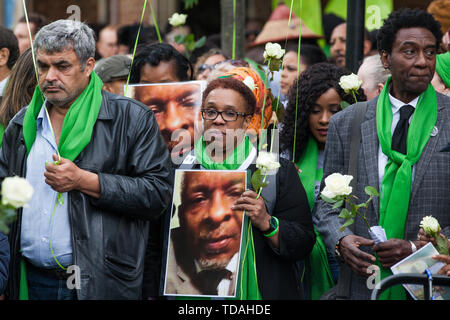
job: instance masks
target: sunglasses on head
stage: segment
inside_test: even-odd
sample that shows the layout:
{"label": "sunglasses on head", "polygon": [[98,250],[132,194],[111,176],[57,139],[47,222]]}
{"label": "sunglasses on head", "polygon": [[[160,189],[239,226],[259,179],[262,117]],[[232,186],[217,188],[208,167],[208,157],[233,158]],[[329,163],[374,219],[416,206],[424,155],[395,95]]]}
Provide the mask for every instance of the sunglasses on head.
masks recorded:
{"label": "sunglasses on head", "polygon": [[235,67],[249,67],[249,65],[246,61],[242,60],[235,60],[230,59],[222,61],[216,63],[212,65],[204,64],[199,65],[199,66],[197,69],[197,73],[200,74],[207,70],[211,70],[210,71],[216,68],[217,66],[228,63]]}

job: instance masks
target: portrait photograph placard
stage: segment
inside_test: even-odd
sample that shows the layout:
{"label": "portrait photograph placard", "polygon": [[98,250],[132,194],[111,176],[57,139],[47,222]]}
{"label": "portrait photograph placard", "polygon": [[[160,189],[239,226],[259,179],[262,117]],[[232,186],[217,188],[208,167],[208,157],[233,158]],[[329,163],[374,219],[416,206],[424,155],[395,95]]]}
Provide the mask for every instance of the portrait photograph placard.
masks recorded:
{"label": "portrait photograph placard", "polygon": [[141,102],[149,107],[153,111],[162,136],[171,154],[172,161],[176,163],[178,159],[193,149],[195,139],[199,137],[202,122],[200,109],[202,100],[202,93],[206,86],[206,81],[187,81],[185,82],[157,83],[147,84],[130,84],[126,93],[126,96]]}
{"label": "portrait photograph placard", "polygon": [[165,253],[164,287],[163,294],[169,296],[215,297],[226,298],[235,297],[239,270],[244,215],[243,211],[234,210],[230,208],[246,189],[246,171],[200,170],[175,170],[175,178],[171,219],[168,225],[169,229]]}

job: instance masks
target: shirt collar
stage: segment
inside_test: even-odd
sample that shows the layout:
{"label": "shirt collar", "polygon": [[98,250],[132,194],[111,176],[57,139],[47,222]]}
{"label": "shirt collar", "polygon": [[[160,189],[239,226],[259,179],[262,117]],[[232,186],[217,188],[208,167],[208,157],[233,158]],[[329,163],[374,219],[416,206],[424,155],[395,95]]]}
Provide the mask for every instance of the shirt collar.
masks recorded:
{"label": "shirt collar", "polygon": [[389,100],[391,104],[393,114],[397,112],[399,112],[400,108],[405,105],[410,105],[415,108],[416,108],[418,101],[418,100],[420,96],[417,97],[411,101],[407,103],[401,101],[396,98],[390,94],[390,89],[389,92]]}
{"label": "shirt collar", "polygon": [[42,127],[42,123],[43,121],[46,117],[46,113],[45,109],[47,100],[45,100],[38,115],[36,119],[37,128],[38,128]]}

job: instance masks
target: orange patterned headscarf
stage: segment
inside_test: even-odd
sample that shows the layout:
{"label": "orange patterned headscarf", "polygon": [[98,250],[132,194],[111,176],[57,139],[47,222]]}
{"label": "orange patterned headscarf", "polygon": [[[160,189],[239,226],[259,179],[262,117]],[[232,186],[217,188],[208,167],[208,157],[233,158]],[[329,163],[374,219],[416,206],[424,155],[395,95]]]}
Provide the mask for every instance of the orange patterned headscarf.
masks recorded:
{"label": "orange patterned headscarf", "polygon": [[231,70],[226,73],[226,75],[245,83],[252,91],[256,99],[256,105],[255,112],[251,120],[248,130],[254,130],[258,135],[261,128],[261,115],[263,107],[265,91],[267,92],[264,111],[263,129],[266,129],[269,125],[272,115],[272,105],[273,97],[270,89],[266,89],[263,81],[259,75],[252,69],[248,67],[239,67]]}

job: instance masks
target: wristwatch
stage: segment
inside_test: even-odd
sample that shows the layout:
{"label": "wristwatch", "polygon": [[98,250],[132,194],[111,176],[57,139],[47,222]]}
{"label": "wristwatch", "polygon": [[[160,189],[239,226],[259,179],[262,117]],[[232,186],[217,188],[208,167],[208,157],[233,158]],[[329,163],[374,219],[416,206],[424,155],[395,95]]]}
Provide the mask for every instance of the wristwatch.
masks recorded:
{"label": "wristwatch", "polygon": [[340,246],[341,240],[344,238],[340,238],[336,243],[335,248],[335,254],[338,259],[342,261],[343,261],[343,257],[341,255],[340,250]]}
{"label": "wristwatch", "polygon": [[415,245],[413,241],[409,241],[411,245],[411,246],[412,253],[415,253],[417,251],[417,247]]}
{"label": "wristwatch", "polygon": [[276,231],[278,231],[279,226],[279,222],[277,218],[273,216],[272,216],[269,221],[269,229],[265,231],[262,232],[264,236],[269,237],[273,237],[271,236],[275,235]]}

